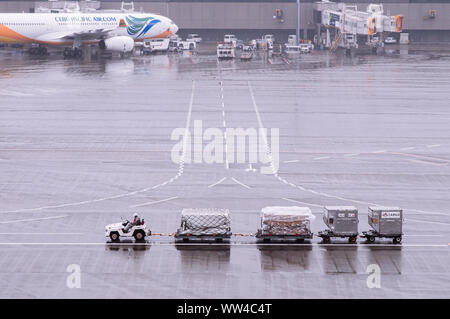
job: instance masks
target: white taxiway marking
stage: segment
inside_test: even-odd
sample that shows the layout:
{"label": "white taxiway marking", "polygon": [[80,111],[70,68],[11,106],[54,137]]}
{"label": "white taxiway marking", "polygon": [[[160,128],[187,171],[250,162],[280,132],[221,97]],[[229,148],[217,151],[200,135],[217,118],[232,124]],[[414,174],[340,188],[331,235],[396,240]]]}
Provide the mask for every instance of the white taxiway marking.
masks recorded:
{"label": "white taxiway marking", "polygon": [[399,155],[409,157],[417,158],[421,159],[425,161],[434,161],[442,163],[448,163],[449,161],[449,160],[445,158],[441,158],[429,156],[419,155],[405,153],[397,152],[390,152],[390,154]]}
{"label": "white taxiway marking", "polygon": [[425,147],[429,148],[432,148],[441,146],[441,144],[434,144],[432,145],[428,145]]}
{"label": "white taxiway marking", "polygon": [[45,217],[40,218],[28,219],[15,220],[7,221],[1,221],[0,224],[6,224],[20,222],[40,221],[43,220],[57,219],[62,218],[69,217],[69,215],[63,215],[59,216]]}
{"label": "white taxiway marking", "polygon": [[187,135],[189,132],[189,128],[190,124],[194,98],[195,88],[195,79],[192,83],[191,93],[189,105],[184,138],[183,151],[182,155],[180,160],[179,167],[177,174],[168,180],[162,183],[149,187],[130,192],[120,194],[91,200],[82,201],[63,204],[55,205],[51,205],[33,208],[20,209],[9,211],[1,211],[0,213],[32,212],[37,211],[49,209],[62,208],[66,207],[77,206],[99,202],[127,197],[138,194],[150,191],[160,187],[171,183],[179,178],[183,174],[184,168],[184,163],[186,154],[187,144]]}
{"label": "white taxiway marking", "polygon": [[327,156],[322,156],[324,157],[317,157],[312,160],[315,160],[328,159],[331,157]]}
{"label": "white taxiway marking", "polygon": [[359,153],[353,153],[351,154],[346,154],[343,156],[348,157],[357,156],[361,154]]}
{"label": "white taxiway marking", "polygon": [[431,221],[420,220],[408,218],[404,220],[409,221],[410,221],[422,223],[426,223],[438,225],[450,226],[450,223],[439,222]]}
{"label": "white taxiway marking", "polygon": [[[266,146],[267,151],[268,155],[271,165],[274,177],[280,181],[294,188],[320,196],[360,204],[368,205],[381,206],[381,205],[374,203],[355,199],[342,197],[340,196],[318,191],[304,187],[305,186],[295,184],[288,181],[284,178],[278,175],[278,172],[274,170],[273,158],[267,140],[263,134],[263,140]],[[251,83],[250,81],[247,81],[254,109],[258,122],[259,127],[264,128],[261,118],[256,101]],[[405,211],[412,211],[425,213],[430,214],[443,215],[448,216],[448,214],[442,213],[437,213],[431,212],[421,211],[414,209],[404,208]],[[371,152],[375,154],[381,153],[385,153],[387,150],[378,150],[378,151]],[[450,225],[436,222],[428,222],[430,223],[434,223],[446,225]],[[323,157],[315,159],[323,159]]]}
{"label": "white taxiway marking", "polygon": [[218,181],[217,182],[212,184],[207,187],[210,188],[211,188],[221,183],[227,179],[228,178],[224,177]]}
{"label": "white taxiway marking", "polygon": [[284,163],[295,163],[300,161],[298,160],[289,160],[287,161],[282,162]]}
{"label": "white taxiway marking", "polygon": [[256,242],[248,243],[233,242],[227,243],[197,243],[193,242],[189,243],[161,242],[155,242],[142,243],[113,243],[99,242],[81,243],[69,242],[65,243],[45,242],[40,243],[30,242],[0,242],[0,246],[106,246],[173,246],[216,246],[214,247],[224,246],[228,247],[233,246],[274,246],[292,247],[297,246],[310,247],[314,246],[321,247],[337,246],[335,247],[349,247],[366,248],[380,247],[398,248],[398,249],[410,247],[416,247],[420,248],[431,247],[444,248],[448,249],[450,245],[449,243],[443,244],[401,244],[395,245],[390,243],[382,244],[383,243],[375,244],[369,244],[361,243],[357,244],[335,243],[326,244],[318,243],[260,243]]}
{"label": "white taxiway marking", "polygon": [[427,211],[416,209],[408,209],[408,211],[415,212],[422,214],[435,215],[445,216],[449,216],[450,214],[450,213],[435,212],[431,211]]}
{"label": "white taxiway marking", "polygon": [[140,204],[130,206],[130,208],[134,208],[146,206],[152,205],[165,202],[179,198],[176,196],[174,197],[172,197],[161,200],[148,202]]}
{"label": "white taxiway marking", "polygon": [[84,235],[84,233],[29,233],[20,232],[16,233],[0,233],[0,235]]}
{"label": "white taxiway marking", "polygon": [[446,166],[448,165],[448,161],[447,163],[437,163],[426,161],[412,159],[408,159],[409,163],[410,162],[421,164],[437,166]]}
{"label": "white taxiway marking", "polygon": [[[227,130],[226,119],[225,109],[224,94],[223,81],[220,81],[221,98],[222,116],[223,121],[222,122],[224,131],[225,151],[225,165],[226,169],[229,169],[228,152],[228,142],[226,130]],[[221,68],[219,71],[219,75],[221,78]]]}
{"label": "white taxiway marking", "polygon": [[439,234],[405,234],[407,235],[403,235],[403,237],[446,237],[445,235]]}
{"label": "white taxiway marking", "polygon": [[408,150],[412,150],[416,148],[414,147],[407,147],[399,149],[403,151]]}
{"label": "white taxiway marking", "polygon": [[251,187],[239,181],[233,177],[231,179],[238,184],[248,189],[251,189]]}

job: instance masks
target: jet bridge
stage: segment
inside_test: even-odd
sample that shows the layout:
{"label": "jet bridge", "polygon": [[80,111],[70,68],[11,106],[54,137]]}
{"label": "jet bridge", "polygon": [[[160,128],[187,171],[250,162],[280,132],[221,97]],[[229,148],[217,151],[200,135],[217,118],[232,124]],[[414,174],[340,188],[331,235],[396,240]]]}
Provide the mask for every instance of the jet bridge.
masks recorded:
{"label": "jet bridge", "polygon": [[323,1],[315,3],[315,18],[318,29],[316,42],[320,45],[333,50],[339,47],[347,49],[357,48],[362,41],[357,39],[365,39],[365,44],[370,46],[374,49],[383,45],[383,39],[385,34],[402,32],[404,16],[400,15],[391,16],[385,15],[382,4],[368,4],[366,11],[358,11],[357,6],[343,3],[336,3],[328,1]]}

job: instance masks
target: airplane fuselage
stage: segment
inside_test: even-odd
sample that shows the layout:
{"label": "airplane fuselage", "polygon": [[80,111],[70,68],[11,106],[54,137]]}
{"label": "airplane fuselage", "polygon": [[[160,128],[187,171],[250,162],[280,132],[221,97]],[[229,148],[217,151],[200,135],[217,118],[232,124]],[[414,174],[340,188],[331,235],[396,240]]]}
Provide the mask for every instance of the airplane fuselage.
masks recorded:
{"label": "airplane fuselage", "polygon": [[130,37],[135,41],[142,41],[146,39],[168,37],[175,33],[179,29],[171,20],[166,17],[154,14],[138,13],[13,13],[4,13],[0,15],[0,42],[23,43],[34,43],[56,45],[71,45],[75,42],[86,43],[94,43],[106,38],[118,36],[126,36]]}

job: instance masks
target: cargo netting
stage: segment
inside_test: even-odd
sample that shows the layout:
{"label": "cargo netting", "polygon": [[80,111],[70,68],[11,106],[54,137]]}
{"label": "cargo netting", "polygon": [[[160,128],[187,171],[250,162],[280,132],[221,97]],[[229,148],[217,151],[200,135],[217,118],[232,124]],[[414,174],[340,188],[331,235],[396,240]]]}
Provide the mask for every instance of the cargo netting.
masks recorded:
{"label": "cargo netting", "polygon": [[182,235],[188,234],[200,236],[201,235],[225,235],[230,232],[230,222],[229,211],[226,209],[185,209],[182,211],[181,222],[181,227],[178,233]]}

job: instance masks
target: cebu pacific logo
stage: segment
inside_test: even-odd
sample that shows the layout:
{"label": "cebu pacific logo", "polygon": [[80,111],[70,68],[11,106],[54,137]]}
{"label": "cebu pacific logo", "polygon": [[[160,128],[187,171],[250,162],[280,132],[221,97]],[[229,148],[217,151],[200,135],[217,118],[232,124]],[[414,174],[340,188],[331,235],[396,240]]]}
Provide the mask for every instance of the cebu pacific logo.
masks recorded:
{"label": "cebu pacific logo", "polygon": [[138,37],[148,32],[153,26],[161,21],[152,17],[139,18],[129,15],[131,16],[126,16],[127,27],[127,31],[129,35]]}

